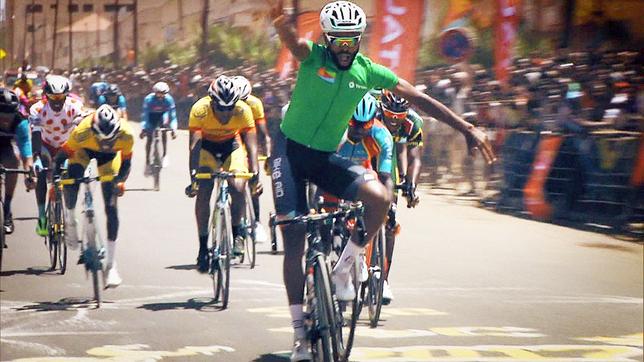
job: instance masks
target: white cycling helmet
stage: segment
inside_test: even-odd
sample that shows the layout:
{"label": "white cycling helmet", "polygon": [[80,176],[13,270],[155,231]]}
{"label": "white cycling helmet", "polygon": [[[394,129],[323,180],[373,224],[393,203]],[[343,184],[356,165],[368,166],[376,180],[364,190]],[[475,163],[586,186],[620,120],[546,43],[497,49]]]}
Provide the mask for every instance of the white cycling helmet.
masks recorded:
{"label": "white cycling helmet", "polygon": [[240,91],[239,89],[233,80],[233,78],[222,75],[211,82],[208,90],[208,94],[215,102],[219,106],[223,108],[232,108],[240,98]]}
{"label": "white cycling helmet", "polygon": [[43,91],[47,94],[66,94],[70,91],[71,85],[70,81],[65,77],[57,75],[53,75],[46,77],[46,84]]}
{"label": "white cycling helmet", "polygon": [[153,92],[156,93],[161,93],[165,94],[169,93],[169,89],[170,91],[168,84],[164,82],[158,82],[154,84],[153,88]]}
{"label": "white cycling helmet", "polygon": [[104,104],[99,107],[94,114],[92,127],[99,139],[108,140],[115,137],[120,129],[120,120],[118,114],[112,107],[107,104]]}
{"label": "white cycling helmet", "polygon": [[235,76],[231,78],[233,79],[233,81],[239,89],[240,93],[240,99],[242,100],[246,100],[249,96],[251,94],[251,90],[252,88],[250,82],[246,77],[242,76]]}
{"label": "white cycling helmet", "polygon": [[366,15],[362,8],[348,1],[336,1],[325,5],[320,14],[320,24],[324,33],[335,32],[364,32],[366,25]]}

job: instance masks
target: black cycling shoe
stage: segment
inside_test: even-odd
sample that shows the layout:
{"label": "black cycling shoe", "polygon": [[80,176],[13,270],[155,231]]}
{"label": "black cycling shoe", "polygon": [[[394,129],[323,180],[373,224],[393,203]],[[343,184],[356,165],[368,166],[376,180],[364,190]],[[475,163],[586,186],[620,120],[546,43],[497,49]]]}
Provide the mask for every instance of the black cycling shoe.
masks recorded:
{"label": "black cycling shoe", "polygon": [[5,232],[6,235],[13,233],[14,229],[14,225],[13,220],[11,216],[4,221],[4,225],[3,225]]}
{"label": "black cycling shoe", "polygon": [[209,261],[208,254],[206,253],[199,253],[197,260],[197,269],[199,273],[207,273],[209,270],[210,264],[209,266]]}

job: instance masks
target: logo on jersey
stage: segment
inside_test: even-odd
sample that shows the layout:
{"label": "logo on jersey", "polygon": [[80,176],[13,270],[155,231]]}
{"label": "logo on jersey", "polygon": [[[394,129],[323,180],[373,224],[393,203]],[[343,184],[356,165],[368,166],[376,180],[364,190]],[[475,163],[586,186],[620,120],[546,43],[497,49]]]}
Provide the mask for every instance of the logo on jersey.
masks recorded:
{"label": "logo on jersey", "polygon": [[329,83],[333,83],[335,82],[337,73],[327,69],[324,67],[322,67],[318,69],[318,76],[325,81]]}
{"label": "logo on jersey", "polygon": [[368,88],[364,86],[354,82],[355,81],[350,81],[348,84],[349,88],[354,89],[354,88],[361,89],[365,90],[368,89]]}

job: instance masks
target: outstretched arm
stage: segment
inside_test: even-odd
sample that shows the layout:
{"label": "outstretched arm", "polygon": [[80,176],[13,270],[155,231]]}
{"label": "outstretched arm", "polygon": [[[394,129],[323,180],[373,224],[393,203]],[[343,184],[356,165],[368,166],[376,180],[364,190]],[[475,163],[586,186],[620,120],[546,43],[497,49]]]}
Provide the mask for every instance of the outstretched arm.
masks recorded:
{"label": "outstretched arm", "polygon": [[299,38],[295,27],[291,20],[290,16],[284,13],[283,0],[267,0],[271,8],[270,15],[274,26],[282,43],[286,46],[296,59],[302,61],[308,57],[311,51],[305,39]]}
{"label": "outstretched arm", "polygon": [[496,160],[490,143],[485,133],[464,120],[440,102],[421,92],[408,82],[401,78],[393,90],[397,94],[408,99],[413,104],[430,116],[449,125],[460,132],[466,137],[466,141],[471,154],[474,150],[478,149],[489,164]]}

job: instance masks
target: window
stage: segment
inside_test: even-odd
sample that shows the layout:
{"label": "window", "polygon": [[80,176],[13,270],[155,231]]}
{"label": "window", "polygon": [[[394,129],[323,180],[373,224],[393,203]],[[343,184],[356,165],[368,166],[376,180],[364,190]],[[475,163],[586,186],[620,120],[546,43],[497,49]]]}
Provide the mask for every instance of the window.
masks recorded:
{"label": "window", "polygon": [[26,12],[29,13],[41,13],[43,10],[43,8],[41,4],[30,4],[26,6]]}
{"label": "window", "polygon": [[83,12],[93,12],[93,4],[83,4]]}
{"label": "window", "polygon": [[77,4],[69,4],[68,7],[68,12],[72,12],[71,13],[75,12],[79,12],[79,5]]}

